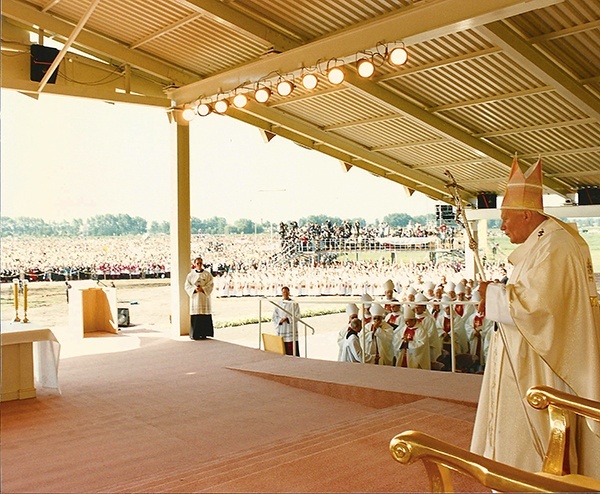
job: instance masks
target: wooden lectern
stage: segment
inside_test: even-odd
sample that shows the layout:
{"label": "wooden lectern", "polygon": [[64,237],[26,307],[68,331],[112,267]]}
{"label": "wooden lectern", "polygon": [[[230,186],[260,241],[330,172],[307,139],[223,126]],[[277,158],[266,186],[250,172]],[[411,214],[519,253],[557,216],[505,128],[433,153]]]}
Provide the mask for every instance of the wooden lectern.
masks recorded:
{"label": "wooden lectern", "polygon": [[80,332],[82,337],[95,336],[94,333],[118,333],[118,313],[117,306],[116,289],[111,287],[90,287],[81,289],[77,288],[73,288],[69,289],[69,310],[70,326]]}

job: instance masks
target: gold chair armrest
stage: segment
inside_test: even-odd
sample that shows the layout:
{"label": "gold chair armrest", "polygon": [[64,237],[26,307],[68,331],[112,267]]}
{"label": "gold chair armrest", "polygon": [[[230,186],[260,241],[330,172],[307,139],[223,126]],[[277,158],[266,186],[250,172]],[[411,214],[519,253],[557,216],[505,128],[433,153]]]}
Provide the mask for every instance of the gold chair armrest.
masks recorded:
{"label": "gold chair armrest", "polygon": [[543,472],[555,475],[562,475],[565,456],[569,454],[566,448],[569,425],[569,412],[590,419],[600,421],[600,403],[546,386],[533,386],[528,391],[526,395],[529,404],[534,408],[540,410],[548,409],[548,414],[551,431],[549,443],[545,455],[542,468]]}
{"label": "gold chair armrest", "polygon": [[390,451],[394,459],[403,464],[410,464],[419,459],[423,461],[429,477],[431,492],[453,492],[450,469],[473,478],[486,487],[497,491],[528,492],[594,492],[594,489],[564,481],[524,471],[514,467],[491,460],[417,431],[406,431],[395,436],[390,443]]}
{"label": "gold chair armrest", "polygon": [[528,391],[526,395],[529,404],[534,408],[541,410],[553,406],[572,412],[590,419],[600,421],[600,402],[584,398],[546,386],[533,386]]}

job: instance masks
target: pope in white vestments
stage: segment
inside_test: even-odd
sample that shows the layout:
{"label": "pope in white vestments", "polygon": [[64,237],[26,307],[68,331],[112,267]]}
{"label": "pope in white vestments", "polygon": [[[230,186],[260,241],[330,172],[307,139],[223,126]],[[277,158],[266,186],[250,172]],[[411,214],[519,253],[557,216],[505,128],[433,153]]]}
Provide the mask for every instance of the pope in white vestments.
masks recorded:
{"label": "pope in white vestments", "polygon": [[[540,471],[550,435],[548,412],[535,410],[527,404],[525,397],[528,388],[534,385],[546,385],[589,399],[600,401],[600,316],[592,265],[587,245],[574,228],[542,213],[541,161],[535,164],[525,175],[521,172],[515,159],[502,208],[502,228],[513,243],[522,244],[508,257],[514,269],[506,285],[500,283],[482,284],[481,290],[486,317],[497,322],[499,329],[492,334],[471,446],[472,452],[533,472]],[[568,471],[600,478],[600,427],[590,421],[579,420],[571,425],[569,438],[570,450]]]}

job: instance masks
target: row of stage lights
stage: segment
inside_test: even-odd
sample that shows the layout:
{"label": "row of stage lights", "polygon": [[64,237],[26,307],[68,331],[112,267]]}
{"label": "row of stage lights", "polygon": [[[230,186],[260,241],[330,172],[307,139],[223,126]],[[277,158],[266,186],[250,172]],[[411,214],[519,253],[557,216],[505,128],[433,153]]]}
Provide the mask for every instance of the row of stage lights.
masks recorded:
{"label": "row of stage lights", "polygon": [[[205,101],[200,99],[193,103],[186,105],[182,113],[182,117],[189,122],[197,115],[206,116],[213,112],[224,114],[232,104],[234,108],[244,108],[250,99],[249,94],[253,92],[254,99],[259,103],[267,103],[272,94],[271,88],[267,86],[267,76],[256,83],[254,87],[241,86],[235,89],[232,96],[219,95],[215,101]],[[361,52],[356,54],[356,67],[358,75],[364,78],[369,78],[374,74],[376,67],[383,65],[385,61],[394,66],[402,66],[407,62],[408,53],[403,43],[396,43],[390,50],[388,45],[380,43],[375,53],[367,52]],[[344,62],[338,59],[332,59],[327,62],[324,73],[318,64],[313,70],[303,68],[300,77],[300,82],[305,89],[310,90],[315,89],[318,84],[317,72],[323,73],[329,82],[334,85],[339,85],[345,80],[345,74],[343,70]],[[275,87],[277,94],[283,97],[290,95],[296,87],[294,76],[286,77],[279,75]]]}

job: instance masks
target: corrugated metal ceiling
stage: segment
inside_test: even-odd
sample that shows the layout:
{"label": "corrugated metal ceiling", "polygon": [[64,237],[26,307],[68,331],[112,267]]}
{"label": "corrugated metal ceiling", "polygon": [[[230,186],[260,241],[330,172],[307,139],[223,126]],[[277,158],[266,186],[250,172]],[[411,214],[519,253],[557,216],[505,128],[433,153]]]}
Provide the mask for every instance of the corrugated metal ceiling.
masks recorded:
{"label": "corrugated metal ceiling", "polygon": [[[137,74],[146,72],[161,81],[166,92],[177,106],[233,95],[235,91],[252,91],[258,82],[273,86],[279,77],[295,78],[296,90],[288,98],[274,94],[266,106],[252,102],[246,108],[229,110],[229,115],[314,147],[332,156],[347,156],[351,163],[442,200],[450,200],[445,185],[447,168],[465,186],[465,199],[486,191],[502,194],[512,154],[518,151],[523,166],[533,163],[539,154],[543,156],[547,190],[565,195],[585,186],[600,186],[600,3],[596,0],[471,1],[443,0],[416,1],[372,0],[158,0],[150,2],[127,0],[102,0],[85,25],[86,42],[76,39],[73,46],[118,66],[130,66]],[[91,3],[81,0],[6,0],[2,2],[2,16],[21,25],[39,26],[48,34],[64,40]],[[354,66],[358,51],[381,52],[394,41],[405,41],[410,59],[400,68],[392,66],[376,55],[376,74],[370,80],[358,80]],[[347,79],[337,87],[326,81],[322,73],[329,58],[344,60]],[[315,71],[321,78],[316,90],[301,88],[298,79],[302,67]],[[374,39],[380,25],[383,39]],[[110,50],[107,39],[117,48]]]}

